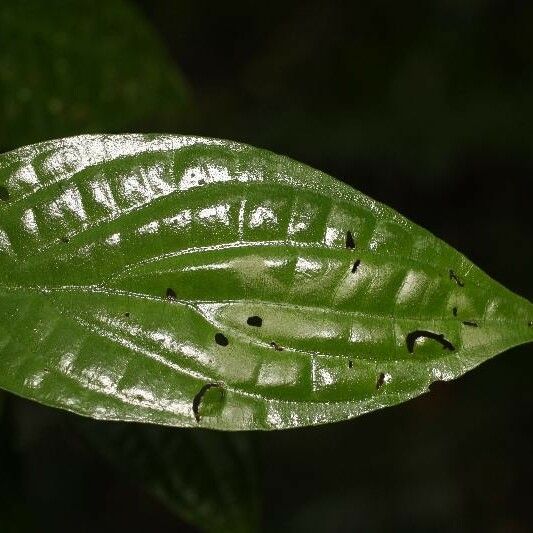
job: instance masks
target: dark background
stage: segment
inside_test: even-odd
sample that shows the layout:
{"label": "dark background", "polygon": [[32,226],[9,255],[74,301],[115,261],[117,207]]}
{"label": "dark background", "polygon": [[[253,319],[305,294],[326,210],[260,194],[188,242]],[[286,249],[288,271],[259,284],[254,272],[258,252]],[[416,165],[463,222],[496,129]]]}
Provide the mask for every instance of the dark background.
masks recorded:
{"label": "dark background", "polygon": [[[192,96],[191,113],[170,125],[157,118],[142,119],[136,130],[190,133],[231,139],[274,150],[322,170],[391,206],[458,249],[498,281],[531,300],[533,296],[531,225],[533,158],[533,2],[523,1],[442,0],[431,2],[388,1],[362,2],[217,2],[137,0],[137,7],[153,25],[172,61],[181,69]],[[531,345],[512,349],[458,380],[433,387],[431,393],[408,403],[342,423],[314,428],[249,435],[257,455],[265,530],[286,532],[449,531],[527,532],[533,530],[532,490],[533,350]],[[0,429],[0,453],[4,458],[0,473],[0,516],[17,531],[195,531],[107,463],[69,429],[70,416],[9,396]]]}

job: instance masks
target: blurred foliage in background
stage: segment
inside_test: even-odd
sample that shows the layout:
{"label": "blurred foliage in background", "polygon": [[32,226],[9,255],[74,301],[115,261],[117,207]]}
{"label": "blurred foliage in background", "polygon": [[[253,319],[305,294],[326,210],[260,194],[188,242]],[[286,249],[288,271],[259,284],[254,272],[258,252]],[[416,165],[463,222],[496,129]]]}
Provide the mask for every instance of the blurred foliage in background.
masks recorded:
{"label": "blurred foliage in background", "polygon": [[110,0],[94,2],[87,0],[2,0],[0,7],[0,147],[2,151],[46,139],[91,132],[136,130],[140,127],[169,128],[182,121],[189,106],[188,94],[178,68],[170,62],[168,55],[155,30],[146,21],[138,9],[126,0]]}
{"label": "blurred foliage in background", "polygon": [[[533,3],[513,0],[440,0],[433,2],[283,2],[276,0],[265,3],[126,0],[76,1],[3,0],[0,6],[0,147],[4,150],[35,141],[82,132],[164,131],[230,138],[286,154],[336,176],[433,231],[505,285],[531,299],[533,295],[531,229],[533,151]],[[0,530],[11,531],[82,531],[178,531],[254,529],[262,499],[262,530],[294,532],[411,531],[531,531],[533,522],[530,500],[533,404],[529,383],[533,368],[530,346],[523,346],[491,361],[456,382],[438,385],[425,397],[345,423],[293,431],[238,436],[90,422],[9,396],[0,396]]]}

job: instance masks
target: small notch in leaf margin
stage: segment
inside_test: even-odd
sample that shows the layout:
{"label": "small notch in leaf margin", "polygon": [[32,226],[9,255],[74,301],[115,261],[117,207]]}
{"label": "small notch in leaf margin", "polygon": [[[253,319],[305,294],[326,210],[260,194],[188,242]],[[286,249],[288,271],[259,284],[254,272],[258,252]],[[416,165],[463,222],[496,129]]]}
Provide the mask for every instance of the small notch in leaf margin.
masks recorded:
{"label": "small notch in leaf margin", "polygon": [[464,287],[464,283],[457,275],[454,271],[455,270],[450,269],[449,272],[449,276],[450,280],[452,280],[460,287]]}
{"label": "small notch in leaf margin", "polygon": [[4,186],[0,186],[0,200],[6,202],[8,202],[10,199],[10,194],[8,189]]}
{"label": "small notch in leaf margin", "polygon": [[417,330],[407,334],[406,339],[407,348],[410,354],[414,353],[414,350],[416,342],[419,338],[426,338],[434,340],[440,343],[444,350],[455,351],[455,346],[449,341],[444,337],[444,334],[438,334],[430,331],[422,330]]}
{"label": "small notch in leaf margin", "polygon": [[192,407],[194,416],[197,423],[201,422],[200,421],[200,416],[199,409],[203,398],[209,389],[214,388],[223,388],[223,384],[214,382],[215,383],[208,383],[202,386],[198,393],[194,396],[193,401]]}
{"label": "small notch in leaf margin", "polygon": [[428,389],[431,392],[437,392],[441,390],[446,390],[446,389],[449,385],[449,383],[445,380],[438,379],[429,384]]}
{"label": "small notch in leaf margin", "polygon": [[355,247],[355,242],[352,234],[351,231],[347,231],[346,236],[346,248],[349,249],[354,249]]}

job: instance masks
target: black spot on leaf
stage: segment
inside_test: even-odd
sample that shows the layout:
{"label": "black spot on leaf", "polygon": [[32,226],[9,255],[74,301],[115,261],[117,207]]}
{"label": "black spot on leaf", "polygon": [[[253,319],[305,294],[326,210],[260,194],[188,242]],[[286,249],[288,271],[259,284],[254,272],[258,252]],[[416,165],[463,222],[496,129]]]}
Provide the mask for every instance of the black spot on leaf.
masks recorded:
{"label": "black spot on leaf", "polygon": [[353,237],[351,231],[347,231],[346,236],[346,248],[349,249],[354,249],[355,247],[355,242]]}
{"label": "black spot on leaf", "polygon": [[353,368],[353,361],[351,359],[348,361],[348,365],[350,369]]}
{"label": "black spot on leaf", "polygon": [[414,353],[414,349],[416,342],[419,338],[427,338],[432,339],[440,343],[445,350],[454,351],[455,349],[452,343],[445,339],[444,334],[438,334],[433,332],[422,330],[417,330],[410,333],[406,336],[406,342],[409,353]]}
{"label": "black spot on leaf", "polygon": [[458,286],[460,287],[464,287],[464,284],[456,274],[453,270],[450,269],[449,272],[449,279],[455,281]]}
{"label": "black spot on leaf", "polygon": [[453,315],[454,316],[456,317],[458,313],[458,309],[457,307],[453,307],[452,311]]}
{"label": "black spot on leaf", "polygon": [[131,317],[130,316],[130,314],[131,313],[128,312],[124,313],[124,316],[127,318]]}
{"label": "black spot on leaf", "polygon": [[356,272],[361,263],[361,260],[359,259],[357,259],[354,263],[352,267],[351,272],[354,273]]}
{"label": "black spot on leaf", "polygon": [[229,342],[226,336],[223,334],[219,332],[215,334],[215,341],[218,345],[223,346],[228,346]]}
{"label": "black spot on leaf", "polygon": [[65,243],[69,243],[70,241],[70,239],[68,237],[64,236],[60,238],[61,242]]}
{"label": "black spot on leaf", "polygon": [[177,299],[177,296],[175,292],[172,288],[167,288],[166,291],[166,298],[171,301],[173,301]]}
{"label": "black spot on leaf", "polygon": [[381,372],[378,377],[376,384],[376,389],[380,389],[382,387],[385,382],[385,373]]}
{"label": "black spot on leaf", "polygon": [[4,186],[0,186],[0,200],[7,202],[10,198],[10,195],[8,189]]}
{"label": "black spot on leaf", "polygon": [[277,351],[283,351],[283,347],[279,345],[279,344],[274,341],[272,341],[271,343],[270,341],[270,346],[274,348]]}
{"label": "black spot on leaf", "polygon": [[462,324],[466,326],[473,327],[478,327],[478,324],[476,322],[472,321],[463,321]]}
{"label": "black spot on leaf", "polygon": [[248,325],[257,327],[261,327],[262,325],[262,318],[259,316],[256,315],[248,317],[247,322]]}
{"label": "black spot on leaf", "polygon": [[200,416],[199,409],[203,398],[207,391],[212,388],[217,387],[222,387],[221,383],[209,383],[204,385],[194,397],[192,406],[195,419],[198,424],[200,421]]}

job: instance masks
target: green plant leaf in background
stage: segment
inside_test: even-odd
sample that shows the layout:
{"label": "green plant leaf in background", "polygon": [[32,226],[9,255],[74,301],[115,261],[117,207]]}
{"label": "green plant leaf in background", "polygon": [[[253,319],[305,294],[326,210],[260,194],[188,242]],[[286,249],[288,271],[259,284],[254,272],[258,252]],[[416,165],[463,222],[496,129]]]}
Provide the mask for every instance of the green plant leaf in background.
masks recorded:
{"label": "green plant leaf in background", "polygon": [[45,139],[70,135],[81,132],[112,131],[167,125],[173,127],[177,119],[182,119],[189,105],[187,93],[181,76],[166,54],[156,34],[133,5],[123,0],[88,1],[66,2],[59,0],[42,1],[38,0],[3,0],[0,5],[0,149],[4,150]]}
{"label": "green plant leaf in background", "polygon": [[127,135],[123,136],[84,136],[38,144],[0,155],[0,387],[22,396],[95,418],[234,430],[287,428],[343,420],[423,394],[433,381],[453,379],[507,348],[533,340],[533,305],[490,279],[462,255],[394,211],[318,171],[272,153],[231,142],[179,136]]}
{"label": "green plant leaf in background", "polygon": [[248,434],[232,434],[217,432],[194,432],[172,428],[164,428],[141,424],[114,423],[110,424],[80,419],[76,427],[89,442],[126,476],[139,483],[173,512],[201,530],[209,532],[243,532],[256,531],[258,526],[259,510],[255,462]]}

